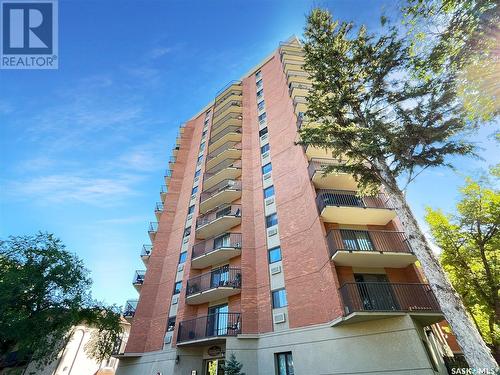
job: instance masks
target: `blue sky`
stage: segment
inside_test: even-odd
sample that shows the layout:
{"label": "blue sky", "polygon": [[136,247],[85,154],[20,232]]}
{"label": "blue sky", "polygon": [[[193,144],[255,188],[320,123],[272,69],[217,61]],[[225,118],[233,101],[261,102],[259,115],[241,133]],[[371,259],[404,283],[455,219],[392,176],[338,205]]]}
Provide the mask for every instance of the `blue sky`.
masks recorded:
{"label": "blue sky", "polygon": [[[138,296],[130,284],[134,270],[143,268],[139,255],[142,243],[148,243],[147,223],[154,220],[153,210],[178,126],[202,108],[229,81],[238,78],[259,62],[292,34],[301,35],[306,13],[315,5],[330,7],[336,17],[376,27],[383,1],[202,1],[119,1],[59,0],[59,69],[54,71],[0,71],[0,237],[34,233],[39,230],[53,232],[84,260],[94,279],[93,295],[110,303],[123,304],[126,299]],[[451,210],[464,176],[475,173],[496,161],[496,146],[488,136],[494,131],[489,127],[476,136],[483,160],[459,159],[457,173],[443,168],[427,172],[409,189],[408,198],[420,220],[425,205]]]}

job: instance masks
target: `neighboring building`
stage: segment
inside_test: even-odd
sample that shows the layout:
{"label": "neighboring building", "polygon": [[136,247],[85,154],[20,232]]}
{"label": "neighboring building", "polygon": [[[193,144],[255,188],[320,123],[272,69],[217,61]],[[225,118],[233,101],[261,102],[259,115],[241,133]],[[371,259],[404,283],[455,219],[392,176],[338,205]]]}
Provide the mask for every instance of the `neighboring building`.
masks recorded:
{"label": "neighboring building", "polygon": [[388,198],[382,191],[378,196],[360,198],[356,196],[357,185],[352,176],[341,174],[322,175],[322,167],[344,161],[334,160],[325,150],[297,145],[297,128],[308,125],[304,115],[310,80],[302,68],[303,52],[296,38],[285,43],[239,81],[232,82],[218,93],[214,101],[182,126],[155,212],[157,220],[148,229],[153,246],[145,245],[141,255],[148,271],[136,271],[134,284],[140,294],[139,301],[131,303],[126,315],[132,319],[130,338],[117,370],[117,375],[223,374],[222,366],[225,356],[234,351],[246,374],[404,374],[409,375],[447,373],[430,326],[444,319],[436,299],[416,268],[416,260]]}
{"label": "neighboring building", "polygon": [[[73,328],[73,333],[61,351],[59,355],[53,362],[42,368],[39,368],[36,363],[30,363],[25,369],[20,367],[6,368],[0,371],[1,375],[19,374],[28,375],[110,375],[114,374],[119,362],[117,358],[111,357],[106,360],[99,362],[89,357],[85,350],[85,346],[90,340],[93,334],[97,332],[97,329],[84,325],[80,325]],[[120,341],[116,343],[115,354],[123,353],[126,345],[130,329],[130,324],[123,318],[122,323],[123,333]]]}

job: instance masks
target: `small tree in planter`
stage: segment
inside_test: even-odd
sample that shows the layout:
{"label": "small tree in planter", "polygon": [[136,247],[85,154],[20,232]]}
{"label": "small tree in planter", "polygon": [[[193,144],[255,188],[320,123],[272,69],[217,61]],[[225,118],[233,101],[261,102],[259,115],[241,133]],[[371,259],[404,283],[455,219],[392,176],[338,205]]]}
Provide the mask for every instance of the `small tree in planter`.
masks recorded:
{"label": "small tree in planter", "polygon": [[226,375],[245,375],[245,373],[241,372],[241,370],[243,366],[236,358],[234,353],[231,353],[231,354],[228,360],[227,359],[224,365],[224,370]]}

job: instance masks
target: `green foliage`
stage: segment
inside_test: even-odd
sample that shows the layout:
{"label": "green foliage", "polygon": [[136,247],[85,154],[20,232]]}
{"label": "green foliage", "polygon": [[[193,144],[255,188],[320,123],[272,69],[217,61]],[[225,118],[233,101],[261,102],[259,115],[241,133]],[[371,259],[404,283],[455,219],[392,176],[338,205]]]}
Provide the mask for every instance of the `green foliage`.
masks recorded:
{"label": "green foliage", "polygon": [[304,119],[318,126],[305,126],[300,129],[301,143],[330,150],[333,157],[349,160],[346,165],[332,166],[326,172],[335,170],[352,174],[365,192],[376,190],[380,184],[387,181],[387,176],[393,179],[404,175],[408,184],[425,168],[439,166],[449,166],[447,156],[472,154],[473,145],[464,139],[463,134],[474,129],[478,123],[468,119],[463,103],[456,95],[456,77],[453,71],[441,72],[428,80],[414,78],[410,46],[394,27],[388,27],[380,36],[370,35],[364,27],[355,30],[352,24],[335,21],[327,11],[316,9],[309,14],[304,36],[305,68],[312,78],[313,84],[308,96],[308,108]]}
{"label": "green foliage", "polygon": [[479,118],[483,120],[489,120],[500,112],[500,101],[498,87],[498,71],[500,67],[500,57],[497,52],[500,35],[500,12],[498,0],[407,0],[403,8],[404,18],[404,23],[407,27],[413,53],[415,72],[421,77],[430,78],[446,69],[452,69],[458,71],[458,93],[462,98],[471,118]]}
{"label": "green foliage", "polygon": [[[18,358],[28,358],[44,367],[55,358],[68,339],[74,326],[83,323],[93,326],[101,330],[110,331],[114,336],[120,332],[119,315],[115,306],[107,307],[93,300],[90,294],[91,280],[81,260],[75,255],[67,251],[61,241],[51,234],[40,233],[33,236],[10,237],[7,241],[0,241],[0,333],[0,358],[13,351],[18,351]],[[104,352],[98,349],[94,354],[99,358]]]}
{"label": "green foliage", "polygon": [[453,285],[462,298],[465,305],[472,316],[485,342],[492,348],[494,353],[499,353],[500,337],[500,329],[496,310],[499,305],[500,267],[498,256],[500,247],[500,192],[493,188],[488,187],[485,181],[478,181],[467,180],[465,187],[461,189],[461,199],[457,205],[456,213],[452,215],[447,215],[440,211],[427,208],[426,220],[430,226],[432,234],[437,244],[442,250],[440,260]]}
{"label": "green foliage", "polygon": [[245,373],[241,372],[243,365],[239,362],[237,360],[234,353],[231,353],[231,354],[228,360],[226,360],[224,366],[224,370],[226,375],[245,375]]}

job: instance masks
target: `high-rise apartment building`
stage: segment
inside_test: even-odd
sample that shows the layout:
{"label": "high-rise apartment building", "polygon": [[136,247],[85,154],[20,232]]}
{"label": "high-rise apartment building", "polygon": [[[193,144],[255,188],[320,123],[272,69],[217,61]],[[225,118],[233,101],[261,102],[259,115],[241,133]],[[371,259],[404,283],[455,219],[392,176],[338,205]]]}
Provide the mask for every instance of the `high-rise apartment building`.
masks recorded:
{"label": "high-rise apartment building", "polygon": [[153,245],[144,245],[142,256],[147,270],[135,272],[134,283],[140,294],[139,303],[130,301],[125,314],[132,319],[130,338],[118,370],[119,375],[223,374],[224,360],[234,353],[247,375],[260,374],[403,374],[407,375],[445,373],[438,345],[429,326],[443,319],[437,301],[415,266],[416,260],[388,198],[383,192],[371,197],[358,197],[355,179],[342,173],[323,175],[322,168],[345,161],[333,159],[327,150],[297,145],[297,128],[310,125],[304,115],[310,80],[302,67],[305,55],[295,37],[285,43],[242,79],[229,84],[217,94],[214,101],[182,126],[165,178],[166,184],[161,191],[161,201],[156,207],[157,222],[151,223],[149,233]]}

